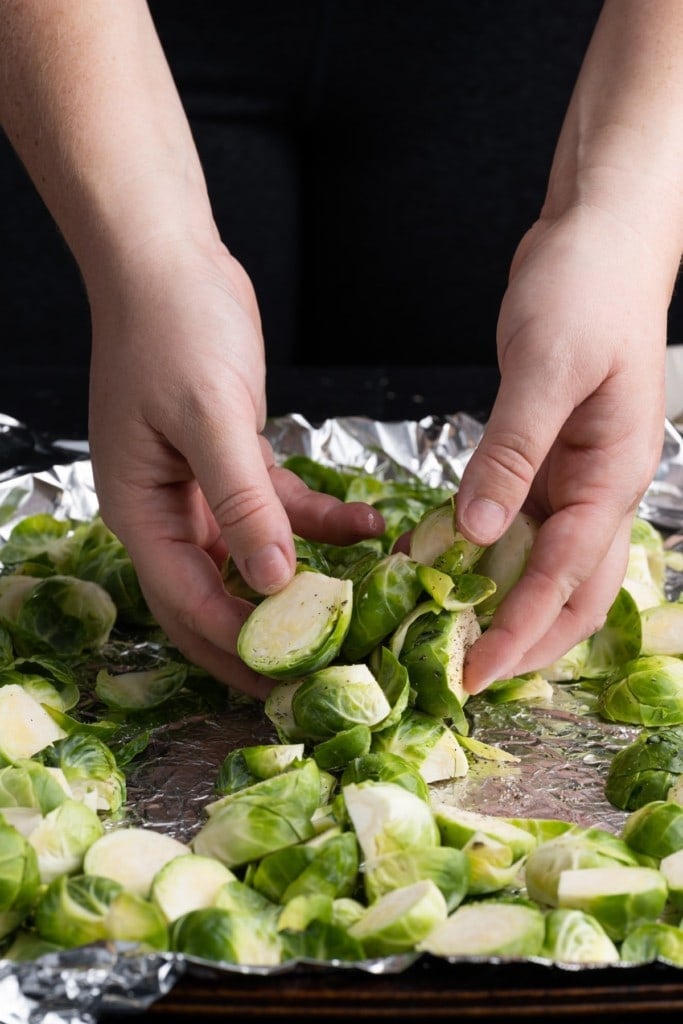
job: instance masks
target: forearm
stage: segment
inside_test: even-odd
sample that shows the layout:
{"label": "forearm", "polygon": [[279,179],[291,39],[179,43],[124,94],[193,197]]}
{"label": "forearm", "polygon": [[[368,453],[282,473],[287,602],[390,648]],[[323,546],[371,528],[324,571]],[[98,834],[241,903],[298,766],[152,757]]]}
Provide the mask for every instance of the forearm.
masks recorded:
{"label": "forearm", "polygon": [[187,121],[144,0],[0,0],[0,115],[4,129],[61,230],[91,288],[115,267],[135,260],[140,252],[176,236],[201,236],[212,222],[202,172]]}
{"label": "forearm", "polygon": [[606,0],[583,64],[557,145],[543,216],[553,219],[573,206],[599,207],[635,230],[667,269],[672,289],[683,245],[683,4],[678,0]]}

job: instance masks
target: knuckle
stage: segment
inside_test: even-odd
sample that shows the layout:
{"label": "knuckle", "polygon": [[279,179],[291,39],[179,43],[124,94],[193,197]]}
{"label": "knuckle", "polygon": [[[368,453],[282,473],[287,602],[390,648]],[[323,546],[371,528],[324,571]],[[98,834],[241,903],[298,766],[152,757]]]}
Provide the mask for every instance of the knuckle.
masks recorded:
{"label": "knuckle", "polygon": [[532,443],[522,435],[497,433],[487,438],[485,445],[482,449],[483,463],[483,471],[487,474],[495,473],[499,477],[504,477],[511,484],[522,484],[528,488],[533,480],[536,470],[531,453],[533,447]]}
{"label": "knuckle", "polygon": [[212,513],[221,530],[229,530],[250,520],[257,516],[266,509],[267,503],[262,492],[255,488],[247,487],[234,492],[212,505]]}

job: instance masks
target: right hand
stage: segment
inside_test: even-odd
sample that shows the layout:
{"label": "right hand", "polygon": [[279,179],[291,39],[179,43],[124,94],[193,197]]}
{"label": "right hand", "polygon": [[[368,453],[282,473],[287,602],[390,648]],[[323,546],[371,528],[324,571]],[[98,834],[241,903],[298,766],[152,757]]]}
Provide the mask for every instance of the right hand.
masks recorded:
{"label": "right hand", "polygon": [[89,434],[94,477],[102,517],[130,553],[150,610],[171,641],[190,660],[220,680],[263,700],[274,683],[255,675],[236,655],[237,635],[253,605],[227,594],[219,571],[229,551],[246,581],[261,594],[275,593],[289,582],[296,568],[292,533],[340,545],[383,533],[385,521],[370,507],[310,491],[298,477],[277,465],[271,447],[262,434],[266,419],[264,346],[255,295],[247,274],[219,242],[207,250],[195,251],[189,246],[137,254],[90,295],[93,323]]}

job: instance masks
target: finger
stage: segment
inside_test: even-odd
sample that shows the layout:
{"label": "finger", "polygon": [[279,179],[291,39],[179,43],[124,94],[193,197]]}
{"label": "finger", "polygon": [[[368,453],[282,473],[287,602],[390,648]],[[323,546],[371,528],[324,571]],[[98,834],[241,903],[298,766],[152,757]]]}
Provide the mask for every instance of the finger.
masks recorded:
{"label": "finger", "polygon": [[[626,516],[614,534],[611,517],[583,508],[573,508],[557,514],[542,524],[523,577],[497,609],[491,624],[468,652],[464,672],[464,686],[469,693],[478,693],[493,681],[545,667],[602,626],[606,615],[624,579],[627,565],[632,517]],[[611,543],[604,539],[613,537]]]}
{"label": "finger", "polygon": [[509,373],[503,374],[498,394],[482,437],[465,469],[459,486],[456,509],[458,529],[469,539],[478,544],[489,545],[500,537],[524,503],[534,479],[574,405],[559,382],[564,378],[555,365],[549,366],[547,361],[523,358],[517,361]]}
{"label": "finger", "polygon": [[217,679],[260,699],[264,699],[272,685],[250,669],[236,656],[238,634],[253,607],[249,602],[227,595],[218,569],[211,556],[192,543],[170,538],[160,538],[141,527],[137,532],[130,553],[136,567],[142,590],[153,615],[170,640],[191,662],[200,666]]}
{"label": "finger", "polygon": [[240,418],[239,410],[230,410],[230,421],[235,427],[225,433],[222,428],[228,415],[198,418],[190,444],[185,443],[183,451],[194,471],[229,551],[246,582],[259,593],[268,594],[281,589],[293,577],[296,562],[291,525],[271,479],[274,460],[270,446],[258,435],[249,418]]}
{"label": "finger", "polygon": [[313,491],[294,473],[284,468],[274,467],[271,473],[271,478],[295,532],[310,539],[335,544],[349,544],[364,538],[380,536],[386,528],[384,518],[371,506],[363,502],[346,502],[334,496]]}

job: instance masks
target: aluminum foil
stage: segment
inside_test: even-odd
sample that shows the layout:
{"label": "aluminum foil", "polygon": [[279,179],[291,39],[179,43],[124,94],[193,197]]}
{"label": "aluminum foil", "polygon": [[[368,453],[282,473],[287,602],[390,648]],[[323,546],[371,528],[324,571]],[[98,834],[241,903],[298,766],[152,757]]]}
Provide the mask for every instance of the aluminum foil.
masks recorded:
{"label": "aluminum foil", "polygon": [[[556,818],[618,831],[626,817],[604,799],[604,779],[614,753],[638,734],[638,728],[602,722],[594,715],[591,695],[575,684],[553,684],[553,698],[540,703],[494,706],[480,696],[467,702],[472,736],[507,752],[512,758],[504,761],[476,759],[466,777],[433,785],[440,798],[463,807],[506,816]],[[305,969],[306,964],[292,963],[273,968],[253,968],[196,961],[171,954],[142,955],[122,945],[98,944],[24,963],[0,961],[0,1024],[32,1024],[38,1022],[90,1024],[106,1013],[142,1011],[169,991],[186,969],[262,974]],[[142,755],[128,769],[127,823],[152,827],[189,843],[203,820],[203,807],[214,797],[213,784],[222,761],[230,750],[253,743],[278,742],[260,704],[231,693],[227,710],[217,713],[189,704],[172,725],[159,725]],[[335,466],[362,469],[386,480],[410,470],[428,484],[456,484],[482,433],[483,425],[464,413],[418,421],[378,422],[360,417],[332,419],[316,425],[297,414],[269,421],[266,432],[279,458],[301,453]],[[64,518],[88,519],[98,508],[86,443],[38,438],[13,418],[0,415],[0,539],[5,540],[17,520],[39,511]],[[666,421],[660,466],[639,512],[678,542],[677,530],[683,532],[683,440],[674,426]],[[155,656],[149,644],[132,640],[112,642],[103,654],[108,665],[125,667]],[[329,969],[359,968],[372,973],[397,973],[414,963],[416,955],[353,964],[329,963]],[[548,964],[548,969],[590,969],[586,966]],[[683,579],[671,584],[681,590]]]}

